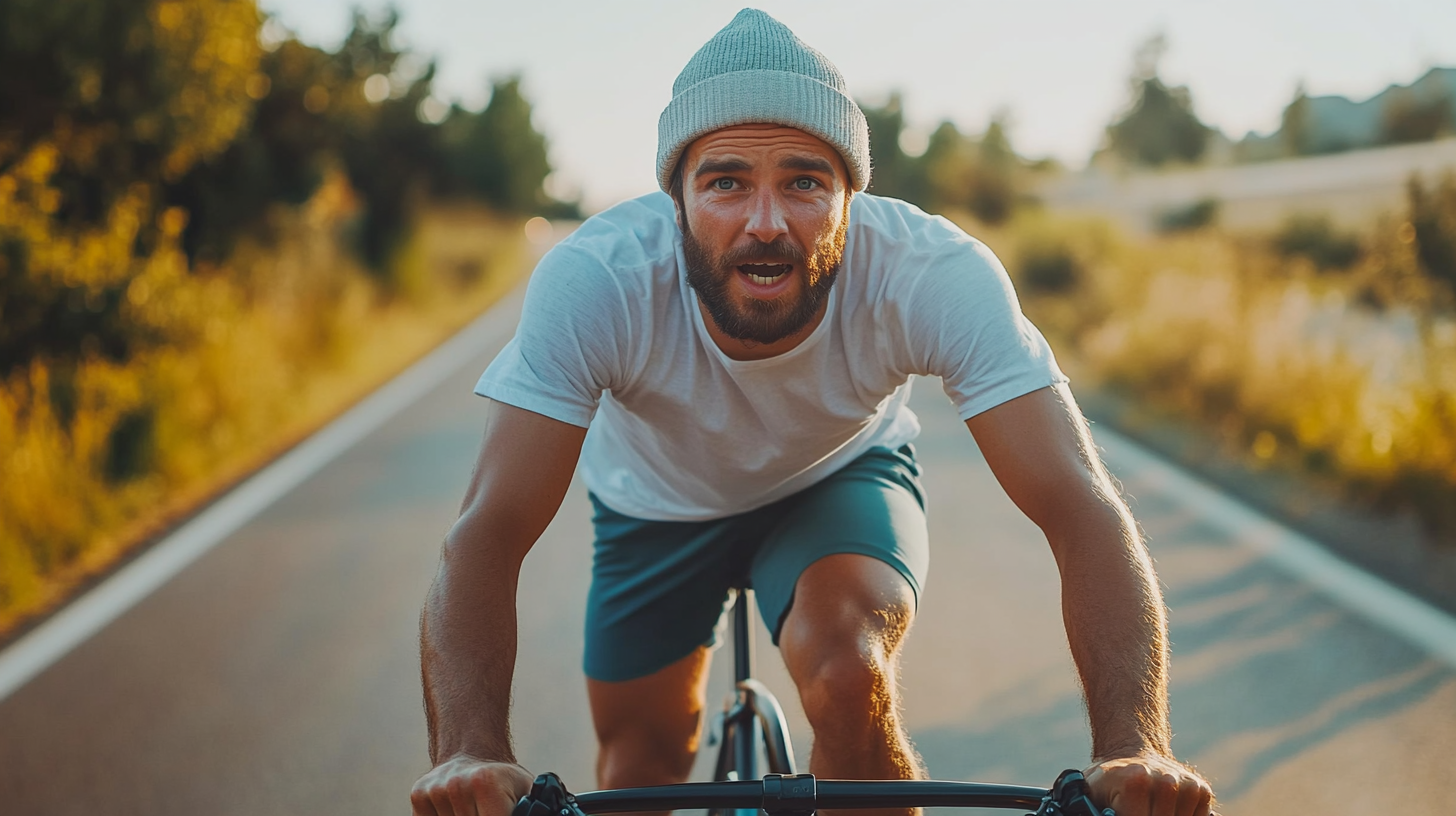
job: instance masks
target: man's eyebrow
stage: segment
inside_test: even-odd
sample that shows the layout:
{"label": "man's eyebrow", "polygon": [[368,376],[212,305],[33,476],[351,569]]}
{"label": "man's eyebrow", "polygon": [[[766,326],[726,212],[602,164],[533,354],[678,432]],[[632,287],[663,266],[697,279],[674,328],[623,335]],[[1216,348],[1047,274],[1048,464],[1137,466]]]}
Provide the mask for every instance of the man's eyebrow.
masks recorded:
{"label": "man's eyebrow", "polygon": [[818,172],[828,175],[833,175],[834,171],[833,167],[825,158],[804,156],[790,156],[783,159],[778,163],[781,169],[799,170],[809,172]]}
{"label": "man's eyebrow", "polygon": [[705,161],[698,166],[694,172],[694,178],[700,178],[704,176],[723,173],[735,173],[748,171],[752,168],[747,162],[737,159],[710,160]]}

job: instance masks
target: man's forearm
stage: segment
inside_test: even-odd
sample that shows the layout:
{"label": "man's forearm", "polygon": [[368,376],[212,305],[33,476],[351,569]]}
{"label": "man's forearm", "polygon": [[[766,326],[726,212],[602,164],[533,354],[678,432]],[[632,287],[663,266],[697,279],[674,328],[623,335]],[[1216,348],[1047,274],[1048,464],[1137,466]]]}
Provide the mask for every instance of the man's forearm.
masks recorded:
{"label": "man's forearm", "polygon": [[1092,733],[1094,758],[1102,759],[1150,750],[1169,755],[1171,737],[1167,711],[1168,663],[1165,608],[1151,563],[1130,514],[1117,498],[1088,509],[1063,530],[1048,532],[1061,571],[1063,614],[1072,653],[1084,687]]}
{"label": "man's forearm", "polygon": [[424,606],[421,622],[421,661],[431,760],[437,764],[461,752],[480,759],[515,762],[509,727],[510,694],[517,646],[516,597],[519,564],[491,553],[491,547],[463,546],[454,539],[459,528],[446,543],[439,571]]}

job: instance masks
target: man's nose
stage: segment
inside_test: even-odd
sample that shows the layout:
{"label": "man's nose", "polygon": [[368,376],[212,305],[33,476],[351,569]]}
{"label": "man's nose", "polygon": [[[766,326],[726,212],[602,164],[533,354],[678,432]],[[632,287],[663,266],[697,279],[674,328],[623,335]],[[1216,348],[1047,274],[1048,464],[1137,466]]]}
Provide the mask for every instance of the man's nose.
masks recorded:
{"label": "man's nose", "polygon": [[750,209],[746,233],[763,243],[770,243],[787,235],[787,226],[784,206],[777,192],[771,189],[760,189],[755,193],[750,205]]}

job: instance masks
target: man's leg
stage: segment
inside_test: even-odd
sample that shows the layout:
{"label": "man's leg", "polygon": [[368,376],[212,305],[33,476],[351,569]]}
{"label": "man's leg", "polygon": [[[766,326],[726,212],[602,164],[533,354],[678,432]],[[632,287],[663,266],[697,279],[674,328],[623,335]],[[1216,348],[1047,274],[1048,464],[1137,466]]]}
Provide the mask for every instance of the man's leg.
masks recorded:
{"label": "man's leg", "polygon": [[687,656],[648,676],[620,682],[608,682],[587,678],[591,711],[599,744],[597,767],[598,786],[603,789],[669,784],[686,781],[695,759],[705,702],[710,650],[701,646]]}
{"label": "man's leg", "polygon": [[915,596],[905,577],[894,567],[867,555],[843,553],[823,557],[806,568],[797,581],[791,607],[780,634],[780,648],[814,733],[810,771],[821,778],[866,779],[923,779],[924,772],[901,723],[898,689],[898,661],[901,644],[914,616]]}

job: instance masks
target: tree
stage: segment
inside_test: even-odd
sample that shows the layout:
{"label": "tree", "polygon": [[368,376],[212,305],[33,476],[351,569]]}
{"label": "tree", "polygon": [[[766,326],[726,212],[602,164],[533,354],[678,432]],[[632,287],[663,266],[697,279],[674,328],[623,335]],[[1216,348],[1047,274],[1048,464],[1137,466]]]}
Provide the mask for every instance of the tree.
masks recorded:
{"label": "tree", "polygon": [[1114,153],[1133,164],[1156,167],[1172,162],[1195,162],[1202,157],[1212,129],[1200,121],[1194,112],[1190,92],[1186,87],[1168,87],[1158,75],[1158,63],[1166,49],[1166,40],[1160,35],[1147,42],[1139,49],[1131,82],[1132,104],[1122,117],[1108,127],[1108,145]]}
{"label": "tree", "polygon": [[1454,107],[1452,97],[1447,93],[1420,96],[1413,89],[1403,88],[1394,92],[1381,111],[1381,129],[1380,144],[1394,144],[1430,141],[1452,131]]}
{"label": "tree", "polygon": [[1442,283],[1456,293],[1456,172],[1448,172],[1428,190],[1417,175],[1410,176],[1407,186],[1408,218],[1414,233],[1417,260],[1422,270],[1431,278]]}
{"label": "tree", "polygon": [[550,171],[545,137],[533,127],[531,105],[521,93],[519,76],[511,76],[494,82],[489,103],[479,114],[455,107],[442,126],[448,173],[441,183],[446,192],[476,195],[504,212],[533,213],[550,204],[541,187]]}
{"label": "tree", "polygon": [[861,108],[867,120],[873,169],[868,192],[915,201],[920,200],[923,193],[912,166],[914,162],[902,149],[900,142],[905,126],[902,96],[897,92],[892,92],[883,106],[877,106],[861,103]]}
{"label": "tree", "polygon": [[1313,143],[1314,125],[1310,99],[1302,82],[1297,87],[1294,99],[1284,109],[1281,119],[1280,137],[1287,155],[1294,156],[1306,155],[1316,151]]}
{"label": "tree", "polygon": [[248,119],[253,104],[245,89],[259,62],[258,12],[252,0],[96,2],[89,0],[10,0],[0,5],[0,127],[0,374],[42,355],[68,361],[92,353],[120,359],[159,330],[126,304],[127,289],[135,277],[165,265],[187,213],[165,208],[159,187],[182,177],[198,163],[224,150]]}

